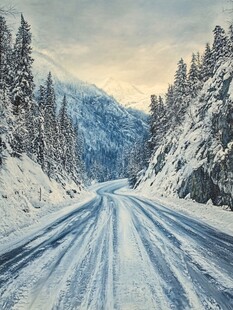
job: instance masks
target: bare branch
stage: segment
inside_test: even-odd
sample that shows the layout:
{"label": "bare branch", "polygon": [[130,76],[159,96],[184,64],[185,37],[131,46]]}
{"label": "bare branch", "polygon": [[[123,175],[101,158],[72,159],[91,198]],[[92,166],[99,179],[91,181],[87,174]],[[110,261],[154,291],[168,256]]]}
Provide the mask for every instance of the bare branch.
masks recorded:
{"label": "bare branch", "polygon": [[14,16],[19,13],[16,9],[15,6],[11,5],[7,5],[9,6],[4,6],[0,7],[0,15],[10,16]]}

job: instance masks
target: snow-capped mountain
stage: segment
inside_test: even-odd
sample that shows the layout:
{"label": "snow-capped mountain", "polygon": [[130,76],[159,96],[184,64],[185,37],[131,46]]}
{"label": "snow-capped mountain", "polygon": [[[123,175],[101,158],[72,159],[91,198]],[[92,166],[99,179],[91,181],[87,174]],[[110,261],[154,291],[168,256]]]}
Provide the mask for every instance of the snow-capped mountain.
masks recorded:
{"label": "snow-capped mountain", "polygon": [[137,87],[132,84],[114,79],[114,78],[110,77],[98,86],[102,89],[108,94],[112,96],[120,103],[125,107],[140,110],[146,113],[150,112],[149,111],[150,98],[150,94],[146,92],[146,93],[141,90]]}
{"label": "snow-capped mountain", "polygon": [[140,117],[140,113],[135,114],[133,111],[128,110],[117,102],[114,98],[108,95],[102,90],[93,85],[81,81],[71,75],[59,65],[47,56],[40,53],[35,53],[34,71],[36,84],[38,85],[43,82],[50,70],[53,76],[58,107],[60,104],[65,93],[67,97],[69,111],[78,130],[80,140],[84,140],[84,144],[83,157],[85,162],[87,173],[90,178],[96,178],[101,181],[120,177],[124,177],[126,160],[125,156],[127,151],[132,147],[134,143],[140,140],[147,134],[148,128],[144,117]]}

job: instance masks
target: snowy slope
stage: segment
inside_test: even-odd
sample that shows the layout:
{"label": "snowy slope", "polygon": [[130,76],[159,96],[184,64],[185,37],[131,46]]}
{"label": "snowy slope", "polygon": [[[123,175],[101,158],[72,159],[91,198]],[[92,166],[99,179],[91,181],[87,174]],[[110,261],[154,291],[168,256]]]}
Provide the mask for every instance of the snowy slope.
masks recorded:
{"label": "snowy slope", "polygon": [[183,122],[167,134],[161,142],[160,146],[152,157],[149,167],[142,179],[139,185],[139,189],[146,192],[150,192],[159,193],[163,195],[178,196],[183,198],[187,196],[197,201],[206,203],[210,198],[216,205],[230,205],[233,209],[233,127],[232,129],[233,117],[232,103],[233,97],[233,65],[232,61],[227,61],[219,67],[214,76],[205,83],[202,90],[197,98],[191,102]]}
{"label": "snowy slope", "polygon": [[42,216],[52,212],[58,211],[62,207],[67,204],[71,204],[71,202],[79,200],[86,192],[81,185],[75,184],[63,171],[63,175],[59,175],[60,182],[50,179],[42,170],[40,166],[24,154],[21,158],[7,157],[1,169],[0,188],[0,217],[1,221],[0,230],[0,237],[7,236],[12,232],[18,234],[18,230],[26,226],[27,227],[36,221]]}
{"label": "snowy slope", "polygon": [[141,139],[143,135],[147,134],[147,125],[145,122],[145,117],[127,110],[114,99],[95,86],[81,81],[73,77],[47,56],[40,53],[34,53],[35,60],[34,69],[37,85],[42,82],[42,77],[46,77],[48,71],[51,71],[55,82],[55,88],[58,106],[61,103],[63,95],[66,93],[69,107],[69,111],[72,116],[74,123],[78,126],[79,134],[84,141],[84,158],[89,177],[94,179],[96,178],[101,181],[120,177],[124,176],[124,152],[128,149],[137,141]]}
{"label": "snowy slope", "polygon": [[116,79],[109,77],[111,78],[106,79],[103,83],[98,86],[110,95],[112,95],[117,101],[123,105],[128,108],[137,109],[147,113],[149,112],[150,98],[150,93],[146,92],[146,94],[137,87],[132,84],[125,82],[116,80]]}

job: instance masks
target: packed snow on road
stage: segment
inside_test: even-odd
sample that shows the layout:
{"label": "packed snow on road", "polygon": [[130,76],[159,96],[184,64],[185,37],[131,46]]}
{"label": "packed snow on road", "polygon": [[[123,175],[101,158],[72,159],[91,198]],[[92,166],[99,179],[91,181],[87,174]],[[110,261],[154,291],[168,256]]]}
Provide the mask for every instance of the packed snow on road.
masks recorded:
{"label": "packed snow on road", "polygon": [[65,214],[32,231],[31,235],[24,236],[15,243],[1,245],[0,262],[0,309],[104,309],[108,310],[115,309],[163,309],[233,309],[233,237],[191,217],[161,205],[141,196],[132,196],[129,191],[118,191],[126,186],[125,179],[96,185],[91,189],[97,194],[90,201],[71,209]]}

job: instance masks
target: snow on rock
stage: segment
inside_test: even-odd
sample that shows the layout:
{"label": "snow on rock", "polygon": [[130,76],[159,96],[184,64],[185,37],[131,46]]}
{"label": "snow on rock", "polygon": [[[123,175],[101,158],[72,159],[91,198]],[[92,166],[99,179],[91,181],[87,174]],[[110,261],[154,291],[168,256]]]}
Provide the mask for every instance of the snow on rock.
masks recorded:
{"label": "snow on rock", "polygon": [[8,235],[12,232],[18,234],[18,229],[30,225],[39,219],[40,217],[52,212],[58,211],[58,209],[70,204],[81,199],[86,192],[81,185],[78,185],[68,178],[64,176],[60,176],[60,183],[56,182],[55,180],[51,179],[42,171],[41,167],[24,154],[21,159],[17,158],[8,157],[4,163],[4,165],[1,170],[0,189],[0,217],[1,221],[0,230],[0,236],[3,237]]}
{"label": "snow on rock", "polygon": [[233,110],[232,102],[233,96],[233,61],[227,61],[218,68],[213,77],[208,80],[204,85],[202,90],[197,98],[192,101],[189,106],[183,122],[171,130],[162,140],[159,146],[152,157],[151,161],[145,175],[141,178],[140,183],[138,188],[142,191],[183,198],[188,196],[193,199],[199,202],[206,203],[211,199],[215,205],[228,205],[233,208]]}

